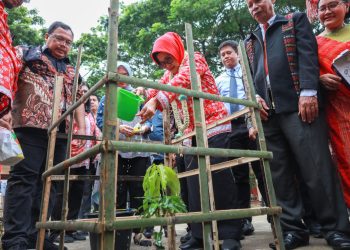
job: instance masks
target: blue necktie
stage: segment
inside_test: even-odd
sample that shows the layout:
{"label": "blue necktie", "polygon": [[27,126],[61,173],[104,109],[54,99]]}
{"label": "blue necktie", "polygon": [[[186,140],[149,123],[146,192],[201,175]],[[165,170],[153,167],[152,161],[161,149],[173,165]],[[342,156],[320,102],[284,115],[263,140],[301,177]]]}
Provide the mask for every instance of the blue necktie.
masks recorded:
{"label": "blue necktie", "polygon": [[[235,71],[235,69],[230,69],[230,97],[235,98],[237,98],[237,85],[234,73]],[[239,110],[239,106],[238,104],[234,104],[230,103],[230,110],[231,114]]]}

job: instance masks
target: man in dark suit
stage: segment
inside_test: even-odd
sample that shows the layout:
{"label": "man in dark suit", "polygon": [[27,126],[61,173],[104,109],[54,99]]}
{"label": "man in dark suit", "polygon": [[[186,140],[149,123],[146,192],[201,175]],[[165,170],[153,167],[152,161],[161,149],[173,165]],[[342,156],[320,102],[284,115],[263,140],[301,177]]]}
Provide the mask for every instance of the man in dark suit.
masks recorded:
{"label": "man in dark suit", "polygon": [[[258,28],[247,38],[246,43],[247,52],[257,93],[257,98],[262,107],[260,112],[263,124],[268,150],[272,151],[274,157],[271,161],[271,168],[278,206],[282,207],[281,221],[286,249],[294,249],[309,243],[309,234],[305,226],[302,222],[303,207],[300,195],[295,180],[297,166],[307,187],[314,210],[328,244],[335,249],[350,249],[350,226],[347,212],[337,176],[329,152],[326,127],[323,110],[319,106],[319,72],[316,41],[309,23],[305,14],[297,13],[287,17],[275,15],[274,6],[275,0],[246,0],[249,11],[252,16],[259,24]],[[270,244],[270,248],[275,248],[274,244]]]}

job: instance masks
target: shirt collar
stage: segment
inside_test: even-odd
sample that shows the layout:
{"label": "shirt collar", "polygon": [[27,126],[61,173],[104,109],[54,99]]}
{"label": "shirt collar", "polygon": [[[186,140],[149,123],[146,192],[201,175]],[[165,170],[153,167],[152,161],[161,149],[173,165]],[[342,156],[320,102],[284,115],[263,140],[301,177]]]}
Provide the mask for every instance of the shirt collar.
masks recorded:
{"label": "shirt collar", "polygon": [[47,46],[48,45],[43,45],[42,49],[42,53],[43,53],[50,57],[50,59],[52,59],[56,61],[63,62],[67,64],[71,63],[70,62],[69,58],[67,57],[66,57],[62,59],[58,59],[53,56],[50,50]]}
{"label": "shirt collar", "polygon": [[[276,18],[276,13],[275,15],[271,17],[268,21],[269,26],[271,26],[274,22]],[[260,27],[263,31],[263,24],[259,24]]]}
{"label": "shirt collar", "polygon": [[234,67],[234,68],[226,68],[226,72],[229,73],[230,73],[232,69],[234,69],[235,72],[238,72],[240,70],[241,66],[239,63]]}

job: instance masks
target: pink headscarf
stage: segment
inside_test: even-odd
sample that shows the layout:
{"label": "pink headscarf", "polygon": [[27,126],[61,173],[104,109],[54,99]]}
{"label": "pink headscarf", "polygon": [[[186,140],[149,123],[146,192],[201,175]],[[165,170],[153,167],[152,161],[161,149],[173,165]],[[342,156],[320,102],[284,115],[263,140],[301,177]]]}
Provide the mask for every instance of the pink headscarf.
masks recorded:
{"label": "pink headscarf", "polygon": [[151,55],[150,55],[153,61],[158,64],[154,54],[157,53],[162,52],[167,53],[173,56],[179,64],[181,64],[184,57],[184,53],[185,51],[183,43],[181,38],[177,33],[173,32],[168,32],[158,38],[154,43]]}

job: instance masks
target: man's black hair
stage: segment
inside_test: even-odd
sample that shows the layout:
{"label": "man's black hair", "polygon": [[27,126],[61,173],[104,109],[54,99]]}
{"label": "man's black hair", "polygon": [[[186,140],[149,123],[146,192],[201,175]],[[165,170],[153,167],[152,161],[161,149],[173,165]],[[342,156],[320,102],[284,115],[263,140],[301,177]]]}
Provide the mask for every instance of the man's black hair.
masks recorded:
{"label": "man's black hair", "polygon": [[232,47],[234,51],[238,54],[238,43],[236,41],[232,40],[228,40],[223,42],[219,45],[218,49],[219,51],[219,55],[221,50],[221,49],[226,46],[228,46]]}
{"label": "man's black hair", "polygon": [[64,23],[59,21],[56,21],[50,25],[47,32],[50,36],[56,29],[61,28],[65,30],[69,30],[72,34],[73,38],[74,36],[74,34],[71,28],[71,27]]}

